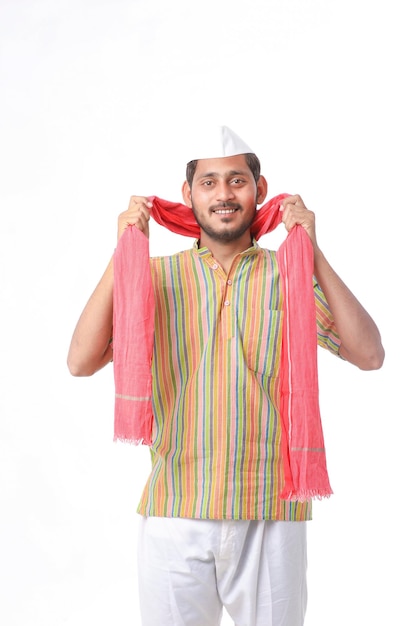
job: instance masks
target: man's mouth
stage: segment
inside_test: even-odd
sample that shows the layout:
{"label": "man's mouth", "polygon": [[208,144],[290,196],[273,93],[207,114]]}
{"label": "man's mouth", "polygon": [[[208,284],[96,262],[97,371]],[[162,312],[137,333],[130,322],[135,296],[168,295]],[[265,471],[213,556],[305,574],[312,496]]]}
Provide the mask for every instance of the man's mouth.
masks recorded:
{"label": "man's mouth", "polygon": [[229,215],[234,213],[238,211],[241,207],[238,205],[230,203],[223,203],[225,204],[215,206],[211,209],[213,213],[220,215]]}
{"label": "man's mouth", "polygon": [[215,212],[214,213],[222,215],[231,214],[237,211],[239,209],[217,209],[213,211]]}

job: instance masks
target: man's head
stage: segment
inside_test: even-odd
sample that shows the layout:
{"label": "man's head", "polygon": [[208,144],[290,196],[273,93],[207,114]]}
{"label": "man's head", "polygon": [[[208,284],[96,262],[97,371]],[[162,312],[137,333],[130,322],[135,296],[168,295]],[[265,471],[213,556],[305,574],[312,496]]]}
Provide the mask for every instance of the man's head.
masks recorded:
{"label": "man's head", "polygon": [[253,150],[230,129],[224,126],[219,128],[217,133],[212,133],[206,142],[202,142],[196,149],[196,157],[187,164],[186,179],[183,185],[183,197],[185,204],[191,208],[205,238],[226,243],[250,237],[250,227],[254,217],[257,205],[265,199],[267,191],[267,182],[260,173],[260,163]]}
{"label": "man's head", "polygon": [[191,188],[195,172],[197,165],[197,161],[202,159],[221,158],[244,154],[248,165],[254,177],[256,183],[259,181],[261,166],[258,158],[248,144],[241,139],[233,130],[226,126],[221,126],[214,128],[204,128],[202,132],[198,133],[193,137],[194,145],[190,148],[193,154],[189,154],[193,158],[187,163],[186,172],[186,180]]}

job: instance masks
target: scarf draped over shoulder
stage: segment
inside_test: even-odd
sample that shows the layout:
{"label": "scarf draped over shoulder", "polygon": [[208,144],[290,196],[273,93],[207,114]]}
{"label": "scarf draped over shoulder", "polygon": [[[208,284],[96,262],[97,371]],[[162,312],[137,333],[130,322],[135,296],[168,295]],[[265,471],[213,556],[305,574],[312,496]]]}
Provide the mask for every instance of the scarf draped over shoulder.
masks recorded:
{"label": "scarf draped over shoulder", "polygon": [[[284,320],[279,381],[280,397],[280,414],[282,426],[281,453],[283,458],[285,482],[281,495],[282,499],[303,501],[314,497],[321,498],[332,494],[328,476],[318,394],[316,313],[313,286],[314,261],[312,243],[304,228],[298,225],[292,229],[277,251],[277,258],[284,296]],[[114,256],[113,356],[115,388],[115,407],[114,440],[152,445],[152,366],[155,302],[149,260],[149,241],[137,227],[129,226],[120,238]],[[170,202],[154,196],[149,198],[153,203],[151,214],[155,221],[177,234],[199,238],[200,232],[191,209],[183,204]],[[282,220],[281,202],[289,194],[281,194],[273,198],[257,210],[251,231],[256,240],[275,229]]]}

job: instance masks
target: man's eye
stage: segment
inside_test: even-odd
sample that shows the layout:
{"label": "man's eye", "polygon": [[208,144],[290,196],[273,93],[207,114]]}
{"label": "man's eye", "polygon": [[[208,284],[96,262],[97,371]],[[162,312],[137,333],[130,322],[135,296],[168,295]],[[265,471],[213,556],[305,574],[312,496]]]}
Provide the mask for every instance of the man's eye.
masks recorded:
{"label": "man's eye", "polygon": [[244,181],[241,179],[236,178],[231,181],[235,184],[240,184]]}
{"label": "man's eye", "polygon": [[207,186],[211,186],[213,183],[213,181],[209,180],[205,181],[204,181],[203,185]]}

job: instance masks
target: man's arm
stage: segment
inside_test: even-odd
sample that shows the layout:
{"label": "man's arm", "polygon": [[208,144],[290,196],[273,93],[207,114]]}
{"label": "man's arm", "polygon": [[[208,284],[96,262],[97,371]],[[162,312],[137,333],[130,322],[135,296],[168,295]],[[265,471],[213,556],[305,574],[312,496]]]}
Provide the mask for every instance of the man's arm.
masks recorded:
{"label": "man's arm", "polygon": [[334,319],[336,328],[341,341],[339,353],[343,358],[364,370],[371,370],[378,369],[382,366],[385,354],[378,328],[372,318],[330,265],[319,248],[317,247],[314,254],[315,264],[315,276],[325,296]]}
{"label": "man's arm", "polygon": [[[103,367],[112,360],[112,348],[111,344],[113,317],[113,259],[111,259],[103,275],[81,314],[74,331],[70,345],[67,362],[71,374],[75,376],[90,376]],[[132,196],[127,210],[120,215],[118,221],[118,240],[122,235],[125,229],[130,225],[134,225],[149,237],[149,211],[153,205],[144,197]]]}
{"label": "man's arm", "polygon": [[75,376],[90,376],[110,362],[112,358],[112,348],[110,343],[112,335],[113,307],[113,259],[111,259],[102,277],[83,310],[75,328],[70,345],[67,362],[70,373]]}
{"label": "man's arm", "polygon": [[357,299],[333,269],[318,246],[316,238],[315,225],[315,214],[306,208],[299,195],[287,197],[282,204],[283,215],[282,219],[288,231],[295,225],[299,224],[305,228],[312,242],[314,251],[314,274],[325,296],[333,316],[337,332],[341,341],[340,351],[341,356],[361,369],[366,370],[378,369],[382,366],[385,355],[379,331],[374,321]]}

